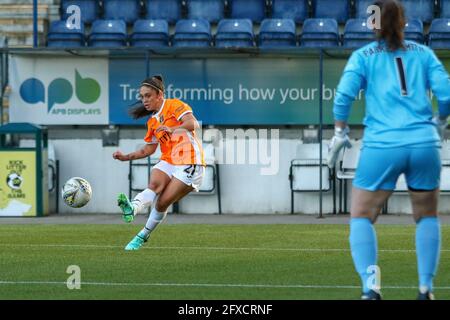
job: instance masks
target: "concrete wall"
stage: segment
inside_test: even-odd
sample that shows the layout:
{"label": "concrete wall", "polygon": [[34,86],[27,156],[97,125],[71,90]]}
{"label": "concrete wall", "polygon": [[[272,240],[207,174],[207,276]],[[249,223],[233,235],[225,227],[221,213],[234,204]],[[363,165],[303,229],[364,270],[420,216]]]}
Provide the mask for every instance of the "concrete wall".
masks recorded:
{"label": "concrete wall", "polygon": [[[128,178],[129,170],[129,162],[122,162],[112,159],[112,154],[115,150],[119,149],[126,153],[131,152],[142,146],[142,139],[134,138],[135,133],[123,135],[129,137],[121,138],[118,147],[102,147],[102,140],[98,137],[75,139],[67,138],[71,134],[66,132],[62,135],[51,134],[50,142],[55,148],[56,157],[60,163],[60,188],[70,177],[79,176],[85,178],[91,183],[93,191],[93,197],[89,204],[81,209],[74,209],[70,208],[60,201],[59,212],[64,213],[72,212],[95,213],[119,213],[116,204],[116,195],[121,192],[128,194],[129,182]],[[279,171],[273,175],[261,175],[262,169],[267,169],[267,164],[249,164],[249,158],[246,159],[246,164],[220,164],[220,172],[222,210],[223,214],[250,214],[254,213],[267,214],[277,213],[284,214],[290,213],[291,205],[291,197],[289,177],[290,161],[298,157],[302,134],[301,130],[287,129],[280,134],[279,145]],[[217,195],[189,195],[180,202],[180,212],[187,213],[213,214],[218,213]],[[295,213],[317,214],[319,210],[319,193],[295,193]],[[389,203],[389,212],[394,213],[411,213],[411,208],[408,197],[403,194],[394,194]],[[323,213],[332,213],[332,191],[323,193]],[[450,197],[442,194],[440,204],[441,213],[450,213]],[[223,151],[227,142],[222,140],[222,144],[214,141],[216,155]],[[141,184],[146,181],[146,170],[144,167],[140,177]],[[252,140],[246,139],[246,149],[249,150]],[[350,207],[350,194],[347,207]],[[55,201],[53,195],[50,201]],[[83,136],[80,131],[79,135],[71,136]],[[238,144],[239,138],[234,143]]]}

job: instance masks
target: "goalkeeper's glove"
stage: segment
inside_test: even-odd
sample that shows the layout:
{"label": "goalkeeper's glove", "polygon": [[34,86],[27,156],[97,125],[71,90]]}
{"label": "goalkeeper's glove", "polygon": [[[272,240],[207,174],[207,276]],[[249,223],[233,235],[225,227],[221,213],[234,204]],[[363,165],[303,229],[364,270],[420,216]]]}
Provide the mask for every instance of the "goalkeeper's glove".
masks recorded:
{"label": "goalkeeper's glove", "polygon": [[445,131],[448,125],[448,123],[447,119],[442,119],[438,115],[434,116],[434,117],[432,121],[436,126],[441,139],[444,139]]}
{"label": "goalkeeper's glove", "polygon": [[348,148],[352,147],[348,136],[349,130],[350,132],[349,127],[344,128],[344,129],[339,127],[335,127],[335,132],[333,137],[329,144],[328,149],[328,156],[327,161],[328,167],[332,169],[333,168],[335,167],[336,160],[338,156],[340,151],[344,146]]}

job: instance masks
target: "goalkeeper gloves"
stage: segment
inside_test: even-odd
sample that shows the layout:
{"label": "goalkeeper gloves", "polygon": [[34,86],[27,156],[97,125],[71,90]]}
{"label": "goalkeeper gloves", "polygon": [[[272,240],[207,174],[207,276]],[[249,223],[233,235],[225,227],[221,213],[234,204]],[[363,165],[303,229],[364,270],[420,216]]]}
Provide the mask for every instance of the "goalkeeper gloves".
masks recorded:
{"label": "goalkeeper gloves", "polygon": [[334,168],[335,166],[336,161],[340,151],[343,147],[351,148],[351,144],[349,140],[348,134],[350,130],[349,131],[349,127],[344,128],[344,129],[339,127],[335,127],[335,133],[329,144],[328,149],[328,154],[327,163],[329,168]]}
{"label": "goalkeeper gloves", "polygon": [[445,131],[448,125],[447,119],[442,119],[437,115],[435,116],[434,116],[432,121],[436,126],[441,139],[445,138],[444,137]]}

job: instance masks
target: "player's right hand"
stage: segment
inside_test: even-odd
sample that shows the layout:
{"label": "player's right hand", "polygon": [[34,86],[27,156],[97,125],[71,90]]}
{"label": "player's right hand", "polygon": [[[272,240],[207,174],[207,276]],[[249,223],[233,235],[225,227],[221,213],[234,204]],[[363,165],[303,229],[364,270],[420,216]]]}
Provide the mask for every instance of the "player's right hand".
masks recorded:
{"label": "player's right hand", "polygon": [[127,161],[128,160],[124,154],[120,151],[119,150],[113,153],[113,158],[117,160],[123,161]]}
{"label": "player's right hand", "polygon": [[331,169],[335,167],[335,164],[340,151],[343,147],[351,148],[352,146],[349,140],[348,134],[350,130],[349,129],[348,127],[347,127],[343,129],[339,127],[335,127],[335,133],[332,139],[329,144],[328,149],[327,165]]}

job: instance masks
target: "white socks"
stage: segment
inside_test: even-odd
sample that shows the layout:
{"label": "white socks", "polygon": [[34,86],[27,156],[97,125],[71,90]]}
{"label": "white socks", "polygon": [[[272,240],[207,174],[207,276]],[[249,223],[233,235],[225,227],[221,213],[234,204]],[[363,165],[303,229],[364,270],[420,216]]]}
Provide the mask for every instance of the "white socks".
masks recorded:
{"label": "white socks", "polygon": [[166,216],[167,212],[160,212],[155,209],[157,208],[153,208],[145,226],[141,231],[139,234],[145,238],[146,239],[147,239],[151,232],[163,221]]}
{"label": "white socks", "polygon": [[134,209],[134,215],[141,213],[152,205],[152,203],[156,196],[156,193],[150,189],[147,188],[147,189],[136,195],[132,202]]}

